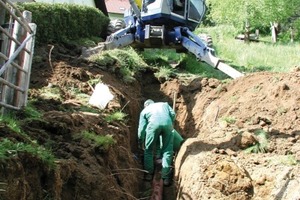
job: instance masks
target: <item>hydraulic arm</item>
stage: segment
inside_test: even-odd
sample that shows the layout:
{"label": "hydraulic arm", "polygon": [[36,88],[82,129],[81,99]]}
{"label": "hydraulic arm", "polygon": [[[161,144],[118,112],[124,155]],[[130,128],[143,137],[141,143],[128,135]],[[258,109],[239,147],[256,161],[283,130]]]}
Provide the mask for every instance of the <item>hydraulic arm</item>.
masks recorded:
{"label": "hydraulic arm", "polygon": [[[129,0],[131,8],[124,13],[124,21],[127,26],[109,35],[104,45],[106,49],[122,48],[129,45],[135,48],[141,49],[150,48],[165,48],[176,49],[177,52],[190,52],[194,54],[196,58],[223,72],[233,78],[237,78],[243,76],[243,74],[223,62],[212,54],[214,50],[206,45],[206,43],[198,36],[192,32],[199,24],[205,14],[206,8],[204,0],[134,0]],[[138,4],[134,2],[137,1]]]}

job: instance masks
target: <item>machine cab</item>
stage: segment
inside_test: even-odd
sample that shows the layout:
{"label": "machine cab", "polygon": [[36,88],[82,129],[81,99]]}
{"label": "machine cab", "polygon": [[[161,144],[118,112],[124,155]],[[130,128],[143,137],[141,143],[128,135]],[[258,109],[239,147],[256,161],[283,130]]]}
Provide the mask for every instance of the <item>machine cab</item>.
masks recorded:
{"label": "machine cab", "polygon": [[204,15],[205,15],[206,7],[204,0],[143,0],[141,7],[141,15],[142,21],[151,24],[156,25],[163,24],[167,24],[170,26],[187,26],[192,32],[196,28],[201,21]]}

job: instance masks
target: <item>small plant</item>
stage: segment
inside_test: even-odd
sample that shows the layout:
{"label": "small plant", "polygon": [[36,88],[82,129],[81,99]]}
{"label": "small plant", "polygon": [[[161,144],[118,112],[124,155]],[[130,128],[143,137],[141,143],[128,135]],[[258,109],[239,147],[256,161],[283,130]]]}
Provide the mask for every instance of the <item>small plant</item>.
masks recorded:
{"label": "small plant", "polygon": [[230,98],[230,102],[233,103],[237,102],[238,98],[237,96],[231,96]]}
{"label": "small plant", "polygon": [[78,111],[85,112],[94,113],[98,113],[101,111],[98,109],[96,109],[92,107],[88,106],[80,106],[78,110]]}
{"label": "small plant", "polygon": [[252,146],[246,149],[245,150],[246,153],[266,153],[268,150],[268,142],[267,133],[263,130],[259,130],[254,133],[257,136],[258,142]]}
{"label": "small plant", "polygon": [[126,83],[133,83],[136,79],[134,77],[134,72],[132,71],[127,67],[122,67],[120,70],[120,72],[123,78],[123,81]]}
{"label": "small plant", "polygon": [[257,93],[257,92],[261,91],[262,87],[263,86],[257,85],[252,88],[253,92]]}
{"label": "small plant", "polygon": [[277,109],[277,113],[278,115],[282,115],[288,111],[288,109],[286,108],[280,107]]}
{"label": "small plant", "polygon": [[174,69],[169,67],[160,67],[158,71],[159,72],[157,72],[154,74],[157,79],[158,77],[159,81],[160,79],[169,80],[170,78],[174,73]]}
{"label": "small plant", "polygon": [[219,85],[218,86],[216,89],[218,95],[219,94],[222,92],[228,90],[225,88],[227,87],[221,84]]}
{"label": "small plant", "polygon": [[36,119],[41,117],[42,115],[43,114],[39,112],[32,104],[32,102],[29,102],[25,108],[24,109],[24,114],[26,118],[32,118]]}
{"label": "small plant", "polygon": [[288,154],[290,155],[279,155],[275,157],[277,158],[271,159],[270,158],[270,163],[275,164],[281,164],[288,165],[288,166],[300,164],[299,160],[298,162],[294,155]]}
{"label": "small plant", "polygon": [[221,120],[227,122],[229,124],[234,124],[236,122],[236,118],[234,117],[228,116],[224,116],[226,117],[222,117]]}
{"label": "small plant", "polygon": [[82,134],[83,138],[88,139],[86,140],[90,140],[96,143],[96,145],[100,147],[104,147],[104,149],[108,149],[111,145],[115,144],[117,142],[113,139],[112,135],[107,135],[103,136],[101,135],[97,135],[93,132],[83,131]]}
{"label": "small plant", "polygon": [[5,124],[12,130],[17,133],[21,133],[21,131],[19,123],[15,116],[14,116],[10,114],[3,116],[0,117],[0,122]]}
{"label": "small plant", "polygon": [[86,104],[88,103],[90,96],[87,94],[81,92],[81,90],[75,87],[69,87],[68,90],[69,94],[74,98],[77,100]]}
{"label": "small plant", "polygon": [[88,80],[88,82],[87,83],[91,86],[95,85],[99,83],[102,83],[101,79],[97,78],[93,79]]}
{"label": "small plant", "polygon": [[121,111],[117,111],[107,116],[105,119],[107,122],[118,121],[124,121],[126,116],[128,115],[126,114]]}
{"label": "small plant", "polygon": [[[7,183],[1,182],[0,181],[0,185],[1,187],[7,185]],[[7,190],[0,188],[0,192],[5,192]],[[0,199],[1,199],[1,198],[0,197]]]}
{"label": "small plant", "polygon": [[20,121],[16,118],[15,113],[11,112],[12,113],[7,114],[4,116],[0,116],[0,123],[2,123],[6,125],[8,127],[13,131],[21,135],[29,141],[31,141],[31,138],[25,133],[21,130]]}

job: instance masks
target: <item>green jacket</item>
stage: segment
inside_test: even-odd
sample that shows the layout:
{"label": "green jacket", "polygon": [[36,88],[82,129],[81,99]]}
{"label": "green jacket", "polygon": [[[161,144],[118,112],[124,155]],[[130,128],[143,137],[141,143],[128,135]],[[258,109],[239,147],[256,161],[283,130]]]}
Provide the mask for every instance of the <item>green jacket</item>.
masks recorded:
{"label": "green jacket", "polygon": [[158,125],[172,125],[175,119],[175,113],[168,103],[164,102],[159,102],[151,104],[144,108],[140,114],[138,132],[138,138],[139,142],[143,142],[145,138],[147,125],[151,123]]}

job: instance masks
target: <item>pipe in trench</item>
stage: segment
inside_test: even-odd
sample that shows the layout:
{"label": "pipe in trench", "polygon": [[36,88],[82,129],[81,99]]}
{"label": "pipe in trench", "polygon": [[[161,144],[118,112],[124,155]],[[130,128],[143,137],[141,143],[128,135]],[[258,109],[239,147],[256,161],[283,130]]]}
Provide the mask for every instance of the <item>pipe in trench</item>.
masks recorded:
{"label": "pipe in trench", "polygon": [[155,179],[154,177],[152,184],[153,191],[152,193],[151,200],[162,200],[163,192],[163,181],[160,177],[160,179]]}

